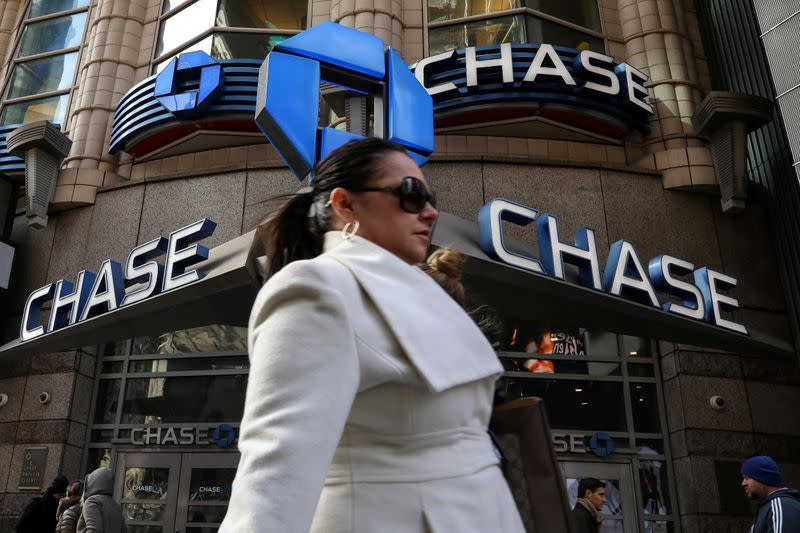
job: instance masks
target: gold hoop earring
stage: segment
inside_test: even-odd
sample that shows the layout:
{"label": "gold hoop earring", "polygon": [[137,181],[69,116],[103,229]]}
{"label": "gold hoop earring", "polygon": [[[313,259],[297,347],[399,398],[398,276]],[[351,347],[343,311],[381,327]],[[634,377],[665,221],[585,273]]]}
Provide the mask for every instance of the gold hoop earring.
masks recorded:
{"label": "gold hoop earring", "polygon": [[343,239],[348,240],[354,235],[356,234],[360,226],[360,224],[357,219],[353,225],[352,231],[348,231],[352,223],[347,222],[341,231]]}

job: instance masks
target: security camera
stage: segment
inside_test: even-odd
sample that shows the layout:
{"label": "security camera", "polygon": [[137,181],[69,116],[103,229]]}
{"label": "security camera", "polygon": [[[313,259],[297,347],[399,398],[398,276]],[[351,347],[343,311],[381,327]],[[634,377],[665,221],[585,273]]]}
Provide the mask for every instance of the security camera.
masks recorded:
{"label": "security camera", "polygon": [[0,407],[1,407],[5,406],[8,402],[9,398],[7,394],[0,393]]}
{"label": "security camera", "polygon": [[709,400],[711,407],[716,410],[721,410],[725,408],[726,404],[726,400],[722,397],[718,395],[713,395]]}
{"label": "security camera", "polygon": [[39,395],[39,400],[41,404],[46,404],[50,402],[51,398],[51,396],[49,392],[41,392]]}

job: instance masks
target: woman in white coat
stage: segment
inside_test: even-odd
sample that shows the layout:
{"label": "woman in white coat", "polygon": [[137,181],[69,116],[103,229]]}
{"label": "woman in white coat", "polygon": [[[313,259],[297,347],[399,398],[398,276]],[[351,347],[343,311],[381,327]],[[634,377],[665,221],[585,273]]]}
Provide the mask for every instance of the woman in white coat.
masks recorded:
{"label": "woman in white coat", "polygon": [[249,324],[250,373],[239,439],[240,461],[227,514],[219,532],[320,533],[524,533],[522,522],[498,465],[498,458],[486,430],[491,413],[494,382],[503,370],[488,342],[460,306],[415,265],[424,260],[433,223],[439,214],[420,168],[398,147],[380,139],[363,139],[336,150],[315,168],[313,188],[290,198],[269,222],[267,281],[255,301]]}

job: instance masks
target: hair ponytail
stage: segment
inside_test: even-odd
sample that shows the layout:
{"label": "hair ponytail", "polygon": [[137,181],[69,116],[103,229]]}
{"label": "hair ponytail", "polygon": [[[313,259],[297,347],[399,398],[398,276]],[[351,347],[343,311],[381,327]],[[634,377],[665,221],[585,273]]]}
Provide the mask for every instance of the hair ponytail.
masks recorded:
{"label": "hair ponytail", "polygon": [[323,240],[322,236],[313,226],[314,221],[309,217],[309,212],[313,199],[313,192],[310,190],[290,195],[288,199],[260,228],[263,229],[261,247],[266,252],[267,262],[267,268],[265,280],[292,261],[312,258],[320,254]]}
{"label": "hair ponytail", "polygon": [[356,141],[352,141],[333,151],[323,160],[318,163],[313,172],[313,187],[302,190],[298,194],[285,195],[289,199],[259,227],[261,249],[267,254],[267,267],[264,277],[265,281],[292,261],[315,258],[322,252],[325,232],[329,230],[330,214],[331,210],[327,204],[331,192],[336,188],[355,189],[365,186],[377,173],[380,158],[390,152],[406,153],[404,149],[391,142],[376,138],[367,138]]}

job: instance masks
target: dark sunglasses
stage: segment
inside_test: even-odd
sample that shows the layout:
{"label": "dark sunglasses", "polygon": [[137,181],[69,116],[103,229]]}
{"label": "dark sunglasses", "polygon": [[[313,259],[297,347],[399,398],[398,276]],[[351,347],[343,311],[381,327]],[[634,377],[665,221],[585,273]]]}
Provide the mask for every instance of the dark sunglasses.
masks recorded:
{"label": "dark sunglasses", "polygon": [[410,176],[405,176],[397,187],[366,187],[349,189],[354,192],[384,192],[396,195],[399,199],[401,208],[408,213],[417,214],[424,210],[426,204],[430,203],[432,207],[436,208],[437,201],[435,193],[428,190],[424,183],[418,178]]}

